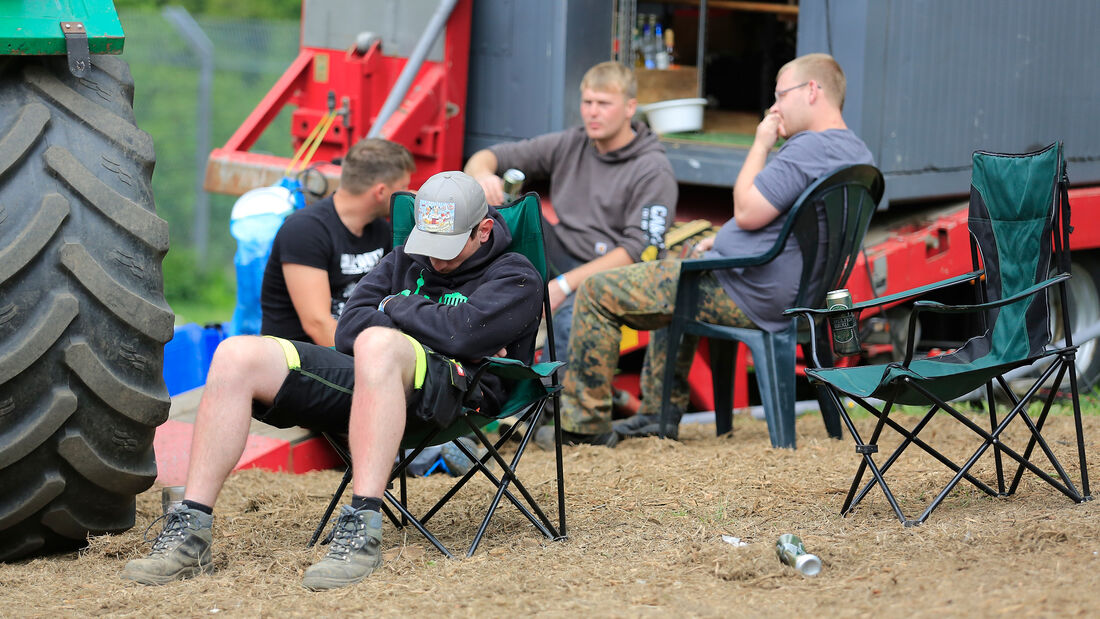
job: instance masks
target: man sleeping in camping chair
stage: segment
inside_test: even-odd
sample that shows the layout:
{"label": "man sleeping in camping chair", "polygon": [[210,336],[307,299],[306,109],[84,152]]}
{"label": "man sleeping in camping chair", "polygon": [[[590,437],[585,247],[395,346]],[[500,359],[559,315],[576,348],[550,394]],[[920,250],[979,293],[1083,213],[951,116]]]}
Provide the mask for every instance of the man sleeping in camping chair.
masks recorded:
{"label": "man sleeping in camping chair", "polygon": [[[316,591],[359,583],[381,564],[382,499],[406,425],[449,423],[435,415],[456,416],[463,403],[491,416],[508,397],[499,377],[486,373],[472,395],[465,393],[471,365],[488,356],[509,356],[530,364],[543,303],[541,275],[524,256],[506,251],[512,237],[497,211],[488,207],[480,184],[461,172],[442,172],[425,181],[416,198],[416,226],[403,247],[397,247],[357,285],[338,323],[335,349],[268,337],[243,336],[227,339],[216,350],[196,421],[183,504],[169,513],[148,557],[128,562],[121,576],[146,584],[161,584],[211,571],[212,510],[224,482],[244,450],[251,415],[279,428],[297,425],[322,431],[348,434],[352,461],[353,504],[344,506],[335,524],[330,550],[323,559],[306,570],[302,585]],[[437,406],[449,400],[454,406]]]}

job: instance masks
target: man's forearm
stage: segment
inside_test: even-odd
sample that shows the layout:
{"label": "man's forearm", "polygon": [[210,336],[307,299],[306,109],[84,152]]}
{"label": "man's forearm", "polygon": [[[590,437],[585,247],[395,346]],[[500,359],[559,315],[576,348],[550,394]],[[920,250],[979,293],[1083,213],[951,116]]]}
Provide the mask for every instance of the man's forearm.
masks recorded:
{"label": "man's forearm", "polygon": [[581,265],[569,271],[566,276],[574,289],[588,277],[597,273],[619,267],[628,265],[634,262],[627,250],[622,247],[618,247],[606,254]]}
{"label": "man's forearm", "polygon": [[470,157],[465,166],[463,171],[467,174],[475,178],[481,175],[488,174],[495,174],[497,170],[497,162],[496,157],[489,149],[482,149]]}
{"label": "man's forearm", "polygon": [[746,204],[748,200],[748,194],[756,177],[766,165],[767,157],[771,147],[756,139],[750,148],[736,180],[733,193],[734,203],[734,212],[736,217],[739,204]]}
{"label": "man's forearm", "polygon": [[302,320],[303,329],[315,344],[322,346],[329,347],[334,345],[334,338],[337,324],[337,320],[329,316],[325,316],[312,320]]}
{"label": "man's forearm", "polygon": [[[562,275],[563,283],[551,281],[548,287],[552,311],[556,310],[566,299],[569,295],[576,291],[586,278],[597,273],[619,267],[628,265],[634,262],[627,250],[622,247],[618,247],[606,254],[573,269]],[[565,293],[568,288],[569,294]]]}
{"label": "man's forearm", "polygon": [[502,180],[496,173],[498,166],[498,161],[494,153],[488,149],[483,149],[471,156],[464,168],[464,172],[475,179],[482,188],[488,203],[494,205],[500,204],[504,201],[503,186]]}

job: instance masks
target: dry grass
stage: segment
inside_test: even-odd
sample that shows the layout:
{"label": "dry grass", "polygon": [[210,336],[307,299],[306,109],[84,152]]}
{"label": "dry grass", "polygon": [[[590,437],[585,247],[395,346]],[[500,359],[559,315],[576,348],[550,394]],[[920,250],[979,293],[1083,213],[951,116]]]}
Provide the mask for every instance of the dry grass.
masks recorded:
{"label": "dry grass", "polygon": [[[712,426],[685,427],[682,443],[649,439],[628,441],[615,448],[566,448],[569,540],[558,544],[539,537],[512,506],[503,505],[478,553],[470,559],[446,560],[412,530],[407,533],[384,526],[385,565],[361,585],[337,592],[309,593],[298,585],[303,571],[325,551],[304,546],[339,475],[334,471],[297,476],[251,471],[231,476],[216,510],[214,574],[163,587],[145,587],[118,579],[123,563],[146,552],[141,532],[159,513],[159,488],[138,496],[138,527],[124,534],[93,539],[86,551],[0,566],[0,596],[7,616],[194,616],[226,613],[233,616],[430,615],[498,616],[519,614],[624,616],[961,615],[1054,615],[1097,614],[1094,595],[1100,576],[1100,524],[1095,501],[1077,505],[1045,485],[1028,479],[1013,498],[990,498],[969,486],[960,486],[922,527],[902,528],[879,491],[873,491],[855,514],[844,519],[838,512],[857,462],[851,441],[830,441],[814,416],[799,419],[798,451],[770,449],[764,423],[740,416],[733,437],[714,438]],[[912,456],[891,470],[906,513],[917,511],[949,477],[930,458]],[[465,489],[435,523],[446,544],[468,543],[487,497]],[[805,578],[776,561],[774,539],[786,532],[798,533],[825,564],[818,578]],[[1061,415],[1048,422],[1053,444],[1074,478],[1078,477],[1071,443],[1072,419]],[[971,443],[959,428],[935,421],[926,436],[960,457]],[[549,454],[532,450],[520,471],[530,480],[550,480],[553,461]],[[410,482],[415,496],[439,491],[448,480],[439,476]],[[1095,462],[1100,417],[1086,417],[1088,452]],[[551,483],[534,483],[531,489],[544,499],[551,498]],[[750,545],[737,548],[722,541],[723,534],[744,538]],[[860,432],[870,432],[870,419],[860,421]],[[991,459],[979,469],[989,476]]]}

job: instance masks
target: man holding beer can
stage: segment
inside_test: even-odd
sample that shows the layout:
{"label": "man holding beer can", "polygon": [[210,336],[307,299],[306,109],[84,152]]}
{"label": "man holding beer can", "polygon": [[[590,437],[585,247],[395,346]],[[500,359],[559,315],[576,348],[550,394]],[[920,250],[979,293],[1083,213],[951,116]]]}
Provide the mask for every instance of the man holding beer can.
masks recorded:
{"label": "man holding beer can", "polygon": [[580,113],[585,125],[512,143],[498,144],[473,154],[464,169],[480,183],[490,204],[504,203],[504,185],[514,168],[530,179],[549,179],[550,199],[559,221],[554,226],[544,221],[551,272],[557,278],[549,287],[551,308],[554,313],[555,349],[559,358],[566,358],[575,291],[589,275],[642,260],[643,252],[657,240],[663,245],[663,232],[673,219],[679,191],[672,168],[656,135],[642,122],[632,121],[637,105],[635,76],[630,69],[617,62],[603,62],[589,69],[582,79]]}

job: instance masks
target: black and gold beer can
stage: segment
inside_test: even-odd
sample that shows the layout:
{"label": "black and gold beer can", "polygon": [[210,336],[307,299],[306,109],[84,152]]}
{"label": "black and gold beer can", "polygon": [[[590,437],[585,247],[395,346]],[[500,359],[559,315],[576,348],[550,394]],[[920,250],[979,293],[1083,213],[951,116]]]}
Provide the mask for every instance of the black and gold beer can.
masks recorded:
{"label": "black and gold beer can", "polygon": [[[855,355],[862,351],[858,334],[858,320],[855,312],[845,312],[832,315],[828,318],[832,335],[832,344],[833,352],[839,356],[848,356]],[[825,305],[830,310],[850,309],[853,304],[851,295],[847,289],[839,289],[827,293]]]}

